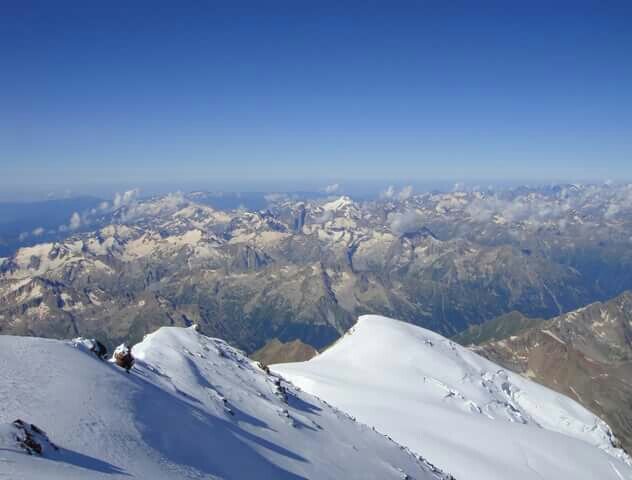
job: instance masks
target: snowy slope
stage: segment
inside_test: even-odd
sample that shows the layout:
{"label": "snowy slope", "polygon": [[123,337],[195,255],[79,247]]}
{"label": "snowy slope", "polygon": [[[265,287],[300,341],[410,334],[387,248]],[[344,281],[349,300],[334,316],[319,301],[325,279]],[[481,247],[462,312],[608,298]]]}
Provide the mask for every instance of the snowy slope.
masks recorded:
{"label": "snowy slope", "polygon": [[[130,374],[112,364],[97,359],[82,343],[21,337],[0,336],[0,478],[38,480],[112,478],[169,479],[337,479],[390,479],[412,478],[422,480],[442,478],[431,466],[404,448],[306,393],[299,392],[258,368],[239,352],[221,341],[202,336],[193,329],[165,327],[150,335],[132,349],[138,361]],[[34,424],[45,431],[60,450],[48,449],[42,457],[27,455],[16,446],[14,422],[18,418]]]}
{"label": "snowy slope", "polygon": [[384,317],[369,315],[361,317],[356,325],[335,344],[323,353],[307,362],[276,365],[270,368],[303,389],[327,401],[417,452],[422,452],[433,462],[459,479],[476,480],[530,480],[534,479],[613,480],[632,479],[631,460],[623,451],[613,446],[612,433],[607,425],[574,401],[500,367],[428,330]]}

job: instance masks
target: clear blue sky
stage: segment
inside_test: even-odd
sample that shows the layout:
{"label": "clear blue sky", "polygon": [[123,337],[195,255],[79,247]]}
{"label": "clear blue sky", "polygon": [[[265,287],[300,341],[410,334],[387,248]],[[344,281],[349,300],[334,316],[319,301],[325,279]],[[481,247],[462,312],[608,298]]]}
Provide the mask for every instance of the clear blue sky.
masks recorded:
{"label": "clear blue sky", "polygon": [[69,184],[199,181],[351,180],[512,179],[632,179],[632,2],[528,1],[476,2],[366,2],[276,1],[238,2],[82,2],[9,0],[0,4],[0,185]]}

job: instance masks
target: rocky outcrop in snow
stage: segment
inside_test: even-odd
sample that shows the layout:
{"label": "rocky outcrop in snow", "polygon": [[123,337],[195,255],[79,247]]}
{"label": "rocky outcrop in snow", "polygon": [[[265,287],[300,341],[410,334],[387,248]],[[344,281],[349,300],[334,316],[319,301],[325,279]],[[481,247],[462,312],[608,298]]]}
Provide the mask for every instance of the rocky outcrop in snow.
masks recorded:
{"label": "rocky outcrop in snow", "polygon": [[35,425],[26,422],[20,419],[18,419],[9,424],[0,424],[0,448],[17,448],[22,449],[27,455],[44,455],[53,451],[59,451],[58,447],[50,441],[46,433]]}
{"label": "rocky outcrop in snow", "polygon": [[223,341],[200,335],[195,328],[164,327],[149,335],[131,350],[137,362],[129,375],[111,363],[99,361],[83,343],[22,337],[0,336],[0,425],[18,418],[27,418],[50,433],[60,450],[41,457],[25,455],[17,445],[14,426],[8,434],[4,425],[0,427],[0,477],[24,480],[45,480],[137,478],[157,480],[198,479],[262,479],[287,480],[310,479],[396,479],[437,480],[450,478],[421,457],[325,403],[260,368],[243,354]]}

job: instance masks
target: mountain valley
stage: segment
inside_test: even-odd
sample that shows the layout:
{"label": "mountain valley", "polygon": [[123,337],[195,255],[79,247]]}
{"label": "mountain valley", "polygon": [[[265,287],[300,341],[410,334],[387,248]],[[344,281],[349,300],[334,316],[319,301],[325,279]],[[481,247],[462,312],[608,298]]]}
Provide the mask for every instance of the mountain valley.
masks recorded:
{"label": "mountain valley", "polygon": [[112,211],[82,215],[82,223],[93,225],[94,231],[70,236],[64,241],[22,248],[0,262],[0,333],[66,338],[83,334],[100,338],[111,346],[125,339],[140,340],[144,334],[160,326],[198,323],[206,334],[219,336],[252,353],[274,337],[283,342],[298,339],[320,350],[336,339],[364,312],[393,316],[450,336],[515,309],[526,316],[549,318],[596,301],[611,298],[632,286],[632,187],[587,185],[491,192],[472,191],[385,197],[374,201],[354,202],[350,197],[297,201],[286,195],[275,195],[265,211],[218,210],[208,204],[215,198],[205,193],[175,194],[143,200],[124,194]]}

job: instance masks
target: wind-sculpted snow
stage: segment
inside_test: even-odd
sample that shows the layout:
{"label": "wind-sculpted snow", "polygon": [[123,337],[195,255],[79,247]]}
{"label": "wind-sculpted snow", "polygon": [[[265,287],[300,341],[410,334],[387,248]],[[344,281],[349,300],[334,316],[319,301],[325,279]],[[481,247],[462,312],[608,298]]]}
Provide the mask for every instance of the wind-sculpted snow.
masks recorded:
{"label": "wind-sculpted snow", "polygon": [[415,451],[421,452],[442,468],[460,478],[471,480],[530,480],[534,479],[613,480],[632,479],[632,462],[624,451],[614,446],[616,442],[610,429],[604,422],[570,399],[506,370],[441,336],[416,326],[379,316],[361,316],[358,323],[333,346],[308,362],[274,365],[273,370],[303,389],[354,415],[360,421],[372,426]]}
{"label": "wind-sculpted snow", "polygon": [[[84,338],[73,342],[20,337],[0,336],[0,477],[15,480],[53,480],[107,478],[172,479],[401,479],[435,480],[446,477],[420,457],[339,411],[261,369],[239,352],[222,341],[203,336],[192,329],[165,327],[150,335],[132,349],[136,362],[130,374],[110,363],[96,358]],[[45,431],[58,449],[30,455],[20,448],[11,423],[19,417]]]}

